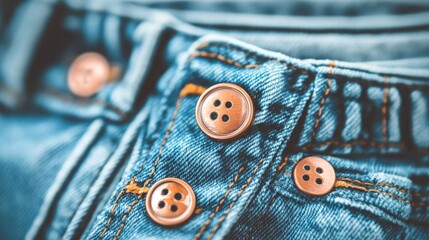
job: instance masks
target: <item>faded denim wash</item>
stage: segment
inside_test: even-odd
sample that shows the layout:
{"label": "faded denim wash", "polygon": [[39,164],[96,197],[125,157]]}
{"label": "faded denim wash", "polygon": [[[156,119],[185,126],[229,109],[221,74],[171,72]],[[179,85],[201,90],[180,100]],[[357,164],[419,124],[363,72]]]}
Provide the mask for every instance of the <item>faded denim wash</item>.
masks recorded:
{"label": "faded denim wash", "polygon": [[[185,1],[168,4],[163,1],[52,0],[48,1],[24,1],[5,5],[8,14],[1,14],[0,71],[0,239],[343,239],[429,239],[429,4],[422,1],[387,1],[380,3],[371,1],[331,2],[221,1],[205,2]],[[245,89],[253,99],[255,107],[254,122],[245,134],[234,140],[216,141],[206,136],[195,122],[195,108],[199,94],[179,94],[188,83],[207,88],[218,83],[234,83]],[[144,195],[124,192],[131,179],[141,186],[146,182],[148,187],[165,177],[177,177],[189,183],[195,192],[201,212],[179,227],[167,228],[156,224],[147,215]],[[75,97],[67,88],[67,71],[72,59],[86,51],[98,51],[123,70],[120,79],[106,86],[95,96],[88,98]],[[295,163],[307,156],[319,156],[330,162],[336,171],[336,184],[331,193],[320,197],[308,196],[296,187],[291,176]]]}

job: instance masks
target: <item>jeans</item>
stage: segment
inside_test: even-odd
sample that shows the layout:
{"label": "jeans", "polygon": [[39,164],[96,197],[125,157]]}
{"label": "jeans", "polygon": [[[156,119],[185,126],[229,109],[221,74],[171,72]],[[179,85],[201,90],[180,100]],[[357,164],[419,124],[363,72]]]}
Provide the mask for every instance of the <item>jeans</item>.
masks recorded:
{"label": "jeans", "polygon": [[[315,2],[311,1],[279,3],[274,1],[204,2],[185,1],[168,4],[162,1],[26,1],[10,5],[11,16],[5,16],[1,24],[0,69],[0,239],[7,239],[271,239],[429,239],[429,4],[417,1],[357,2]],[[218,83],[233,83],[243,88],[252,98],[255,110],[253,123],[243,135],[228,141],[214,140],[203,133],[195,121],[195,108],[201,92],[185,92],[186,85],[206,89]],[[129,184],[151,187],[155,182],[168,177],[182,178],[192,187],[197,198],[197,212],[184,224],[174,227],[164,227],[152,221],[146,212],[145,193],[127,191]],[[86,98],[73,95],[67,85],[67,74],[70,63],[77,55],[92,50],[103,55],[121,71],[118,80],[104,86],[96,95]],[[318,156],[328,161],[336,171],[335,185],[331,192],[323,196],[311,196],[298,189],[293,179],[294,166],[306,156]]]}

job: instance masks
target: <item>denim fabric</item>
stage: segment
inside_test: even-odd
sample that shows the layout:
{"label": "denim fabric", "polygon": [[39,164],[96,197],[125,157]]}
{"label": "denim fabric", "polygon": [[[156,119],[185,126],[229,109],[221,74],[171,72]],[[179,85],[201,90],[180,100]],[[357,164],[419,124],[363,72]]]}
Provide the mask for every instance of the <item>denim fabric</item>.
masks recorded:
{"label": "denim fabric", "polygon": [[[13,15],[1,24],[0,87],[0,179],[1,184],[0,239],[213,239],[429,239],[429,43],[429,4],[417,1],[388,1],[383,4],[370,1],[341,3],[304,1],[283,3],[249,1],[227,2],[101,1],[29,1],[17,4]],[[254,122],[245,134],[233,140],[219,141],[207,137],[196,124],[195,109],[200,94],[181,91],[190,83],[206,89],[218,83],[235,83],[252,97],[255,108]],[[149,187],[165,177],[177,177],[189,183],[195,192],[200,213],[194,214],[188,222],[177,227],[168,228],[155,224],[146,213],[145,195],[125,192],[126,186],[133,180],[141,187],[145,184]],[[97,51],[121,68],[120,79],[107,85],[93,97],[83,99],[73,95],[67,87],[67,70],[73,58],[86,51]],[[336,172],[336,184],[331,193],[320,197],[308,196],[296,187],[291,176],[295,163],[307,156],[319,156],[331,163]]]}

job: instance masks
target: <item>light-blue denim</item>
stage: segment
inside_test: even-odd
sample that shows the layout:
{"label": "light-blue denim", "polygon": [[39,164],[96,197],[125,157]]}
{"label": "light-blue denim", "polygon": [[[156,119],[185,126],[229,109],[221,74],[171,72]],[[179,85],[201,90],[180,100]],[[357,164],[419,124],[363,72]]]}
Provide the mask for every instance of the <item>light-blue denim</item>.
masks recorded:
{"label": "light-blue denim", "polygon": [[[336,239],[429,239],[429,3],[424,1],[284,1],[166,1],[134,0],[124,1],[90,0],[49,1],[8,1],[0,4],[0,188],[0,239]],[[196,124],[195,110],[199,94],[179,95],[184,86],[191,83],[206,88],[219,83],[232,83],[241,87],[252,97],[255,108],[254,121],[245,134],[233,140],[219,141],[207,137]],[[166,228],[149,219],[145,206],[145,197],[124,191],[132,179],[140,186],[148,180],[148,187],[166,177],[176,177],[188,182],[195,192],[200,213],[194,215],[183,225]],[[95,96],[88,98],[75,97],[67,87],[67,72],[72,59],[86,51],[97,51],[123,70],[120,78],[106,86]],[[298,189],[291,177],[295,163],[307,156],[317,156],[327,160],[336,170],[335,188],[325,196],[310,196]]]}

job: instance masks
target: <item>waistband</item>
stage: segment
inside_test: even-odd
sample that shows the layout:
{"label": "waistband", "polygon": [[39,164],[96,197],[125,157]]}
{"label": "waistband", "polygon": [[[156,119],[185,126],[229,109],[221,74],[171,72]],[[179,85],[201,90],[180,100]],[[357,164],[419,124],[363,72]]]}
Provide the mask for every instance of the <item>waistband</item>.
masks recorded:
{"label": "waistband", "polygon": [[[429,132],[427,107],[428,103],[428,79],[426,42],[429,38],[429,18],[425,17],[426,12],[404,12],[398,16],[382,14],[382,10],[369,16],[347,17],[343,16],[327,17],[320,16],[305,18],[298,16],[285,17],[260,15],[264,28],[250,24],[236,29],[222,28],[216,21],[229,21],[226,13],[219,13],[222,17],[212,18],[214,25],[182,19],[180,13],[176,15],[156,9],[151,9],[135,1],[123,1],[114,3],[107,1],[70,1],[65,3],[30,2],[21,14],[27,14],[35,9],[29,8],[35,4],[46,11],[44,15],[29,17],[17,24],[18,29],[26,29],[30,21],[36,25],[34,34],[22,39],[23,30],[10,35],[14,46],[30,40],[29,48],[36,48],[41,39],[51,39],[49,47],[63,49],[51,29],[59,29],[71,35],[73,40],[65,43],[71,53],[92,49],[103,52],[113,61],[123,65],[124,75],[120,82],[107,91],[94,98],[86,100],[74,98],[68,94],[66,85],[57,80],[65,78],[70,53],[62,52],[35,64],[29,71],[27,66],[21,66],[19,70],[38,77],[25,78],[3,72],[2,81],[6,87],[15,89],[10,101],[30,96],[41,109],[85,119],[101,116],[116,121],[127,120],[133,115],[156,84],[158,78],[169,68],[177,69],[180,62],[190,58],[197,62],[204,61],[209,64],[232,67],[259,66],[255,70],[269,75],[275,69],[282,68],[282,82],[300,81],[313,91],[304,111],[301,124],[297,128],[299,138],[295,139],[296,147],[316,151],[329,149],[340,154],[356,151],[375,152],[381,149],[387,153],[398,153],[404,150],[411,153],[427,153]],[[323,47],[331,42],[332,37],[343,38],[342,45],[332,48],[337,54],[360,45],[375,49],[381,41],[395,50],[384,56],[360,56],[355,62],[358,51],[343,55],[343,60],[308,59],[304,56],[293,57],[295,47],[301,49],[308,47],[307,54],[324,56]],[[295,45],[274,41],[290,36],[294,39]],[[266,106],[274,112],[280,111],[276,102],[266,102]],[[58,25],[46,25],[48,19],[61,19]],[[282,31],[272,31],[275,24],[283,24]],[[404,65],[408,58],[419,64],[410,66]],[[34,56],[27,52],[21,59],[31,60]],[[322,17],[324,22],[339,28],[320,26]],[[265,45],[260,41],[266,37],[274,40]],[[311,39],[316,33],[326,40]],[[42,87],[29,92],[29,85]],[[35,59],[45,59],[40,50]],[[309,24],[315,29],[324,31],[307,31]],[[295,26],[295,32],[291,33],[289,24]],[[299,45],[301,39],[307,39],[308,43]],[[354,44],[346,43],[350,39],[355,39]],[[380,21],[386,17],[393,21]],[[411,41],[409,35],[417,36]],[[405,43],[415,40],[410,46]],[[377,32],[367,30],[378,28]],[[347,18],[339,22],[337,18]]]}

